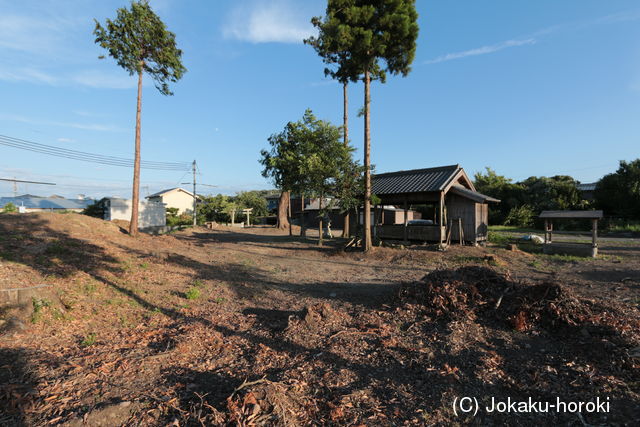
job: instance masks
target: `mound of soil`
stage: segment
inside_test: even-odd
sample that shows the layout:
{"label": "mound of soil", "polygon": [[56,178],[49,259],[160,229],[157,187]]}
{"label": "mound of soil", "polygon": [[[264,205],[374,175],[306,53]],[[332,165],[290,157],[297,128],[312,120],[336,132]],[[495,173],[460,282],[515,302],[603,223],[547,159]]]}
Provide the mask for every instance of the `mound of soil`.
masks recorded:
{"label": "mound of soil", "polygon": [[540,328],[556,334],[574,332],[576,328],[594,327],[602,330],[606,329],[621,334],[640,333],[640,323],[637,318],[627,316],[624,308],[609,305],[605,306],[590,300],[580,299],[568,288],[559,283],[547,282],[532,284],[526,282],[513,280],[508,274],[501,274],[487,267],[471,266],[452,270],[437,270],[427,275],[418,283],[403,286],[398,293],[400,302],[406,304],[418,304],[427,312],[436,317],[451,319],[473,318],[480,317],[484,319],[502,322],[520,332],[529,331]]}

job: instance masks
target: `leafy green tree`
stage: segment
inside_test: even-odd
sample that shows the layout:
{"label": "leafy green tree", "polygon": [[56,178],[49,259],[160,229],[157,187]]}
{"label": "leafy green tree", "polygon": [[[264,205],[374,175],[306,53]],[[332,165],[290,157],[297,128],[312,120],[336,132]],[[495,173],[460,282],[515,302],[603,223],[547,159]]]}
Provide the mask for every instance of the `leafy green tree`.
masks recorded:
{"label": "leafy green tree", "polygon": [[349,80],[363,79],[365,85],[364,110],[364,156],[365,178],[364,205],[364,251],[371,250],[371,237],[370,210],[371,200],[370,140],[370,84],[372,79],[378,79],[384,83],[387,73],[406,76],[410,71],[410,65],[414,59],[419,28],[417,22],[418,15],[415,8],[415,0],[329,0],[324,19],[317,18],[315,23],[320,32],[315,43],[321,47],[320,54],[331,62],[340,63],[339,70],[340,77]]}
{"label": "leafy green tree", "polygon": [[307,139],[300,145],[305,148],[302,158],[301,170],[307,194],[319,199],[319,245],[323,245],[323,219],[332,205],[323,205],[326,196],[338,193],[342,184],[346,183],[345,174],[352,173],[355,168],[353,164],[352,155],[353,149],[342,142],[342,132],[341,128],[333,125],[329,122],[317,119],[310,110],[307,110],[303,118]]}
{"label": "leafy green tree", "polygon": [[595,204],[598,208],[603,209],[606,214],[623,217],[627,219],[640,220],[640,158],[632,161],[621,161],[616,172],[604,176],[597,184],[594,193]]}
{"label": "leafy green tree", "polygon": [[253,217],[259,217],[268,215],[267,202],[266,198],[257,191],[247,191],[238,193],[234,198],[233,201],[239,210],[253,208],[251,215]]}
{"label": "leafy green tree", "polygon": [[131,1],[130,9],[124,8],[118,8],[116,20],[106,19],[104,27],[95,19],[95,42],[108,51],[109,55],[115,59],[118,65],[131,75],[138,74],[134,169],[132,197],[132,214],[129,231],[131,235],[138,235],[138,213],[139,195],[141,112],[143,73],[147,73],[155,81],[156,87],[162,95],[172,95],[168,83],[178,81],[187,70],[181,63],[182,51],[177,48],[174,34],[168,30],[163,22],[152,10],[147,0]]}
{"label": "leafy green tree", "polygon": [[513,209],[517,208],[523,204],[524,194],[525,189],[522,185],[512,182],[512,179],[499,175],[491,168],[487,167],[484,173],[478,172],[474,175],[474,185],[477,191],[479,192],[501,200],[499,204],[490,207],[489,212],[489,224],[503,224]]}
{"label": "leafy green tree", "polygon": [[301,174],[302,157],[304,154],[304,150],[301,146],[303,139],[300,134],[301,130],[299,124],[290,122],[289,121],[282,132],[272,135],[267,139],[270,146],[270,150],[261,150],[261,158],[259,161],[264,168],[261,174],[266,178],[270,178],[276,187],[281,190],[281,194],[278,209],[278,228],[283,229],[287,228],[291,231],[287,215],[287,208],[290,202],[290,195],[292,191],[296,191],[300,193],[303,189],[301,185],[304,177]]}

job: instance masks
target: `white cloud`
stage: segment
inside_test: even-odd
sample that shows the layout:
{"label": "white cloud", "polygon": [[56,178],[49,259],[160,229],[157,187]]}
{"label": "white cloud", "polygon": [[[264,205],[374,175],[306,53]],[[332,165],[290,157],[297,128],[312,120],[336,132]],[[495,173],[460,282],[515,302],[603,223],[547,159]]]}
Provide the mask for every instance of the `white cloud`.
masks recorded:
{"label": "white cloud", "polygon": [[60,137],[62,138],[57,138],[57,141],[63,143],[68,143],[75,142],[75,140],[74,139],[66,138]]}
{"label": "white cloud", "polygon": [[106,73],[95,70],[83,70],[70,77],[70,82],[84,86],[95,88],[124,89],[129,89],[135,87],[137,83],[136,78],[130,76],[123,70],[118,69],[117,71],[121,71],[117,75],[112,73]]}
{"label": "white cloud", "polygon": [[92,123],[63,122],[57,121],[35,119],[23,116],[11,114],[0,114],[0,120],[17,122],[36,125],[63,127],[85,130],[105,132],[120,132],[127,130],[116,126]]}
{"label": "white cloud", "polygon": [[276,0],[272,1],[257,1],[245,2],[233,9],[227,18],[227,22],[223,29],[224,38],[259,43],[275,42],[286,43],[302,43],[303,39],[307,38],[315,33],[308,14],[300,9],[302,2],[296,2],[289,0]]}
{"label": "white cloud", "polygon": [[599,25],[607,25],[625,22],[640,20],[640,10],[631,10],[590,20],[560,24],[544,28],[526,36],[516,39],[512,39],[499,43],[480,47],[463,51],[446,54],[424,62],[427,64],[433,64],[468,57],[488,54],[500,51],[509,48],[523,46],[533,45],[537,43],[539,39],[561,32],[584,30]]}
{"label": "white cloud", "polygon": [[9,69],[5,68],[0,68],[0,80],[12,82],[24,82],[36,84],[43,84],[51,86],[80,86],[103,89],[130,89],[136,87],[137,82],[135,78],[130,76],[120,69],[116,69],[112,72],[105,72],[94,69],[85,69],[72,74],[57,74],[52,71],[46,71],[39,68],[31,67]]}
{"label": "white cloud", "polygon": [[34,68],[17,68],[13,70],[3,69],[0,68],[0,80],[14,82],[25,82],[42,84],[53,85],[57,85],[59,81],[58,78],[50,74]]}
{"label": "white cloud", "polygon": [[538,41],[532,37],[527,39],[519,40],[509,40],[496,44],[483,46],[478,48],[446,54],[424,62],[427,64],[433,64],[468,57],[488,54],[500,51],[509,48],[521,46],[532,45]]}

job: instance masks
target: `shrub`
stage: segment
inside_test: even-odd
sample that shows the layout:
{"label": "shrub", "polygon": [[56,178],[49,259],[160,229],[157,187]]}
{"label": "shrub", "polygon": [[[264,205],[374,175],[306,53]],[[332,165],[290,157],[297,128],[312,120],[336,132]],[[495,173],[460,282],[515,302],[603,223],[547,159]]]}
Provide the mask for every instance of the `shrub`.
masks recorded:
{"label": "shrub", "polygon": [[522,227],[531,227],[534,223],[535,218],[536,214],[531,206],[525,204],[517,207],[513,207],[509,212],[505,220],[505,225],[510,225]]}
{"label": "shrub", "polygon": [[18,211],[17,207],[13,204],[14,203],[8,202],[4,207],[3,211],[6,213],[13,213]]}
{"label": "shrub", "polygon": [[102,204],[98,201],[96,201],[96,202],[88,206],[84,209],[82,213],[85,215],[97,218],[103,219],[104,217],[104,205]]}

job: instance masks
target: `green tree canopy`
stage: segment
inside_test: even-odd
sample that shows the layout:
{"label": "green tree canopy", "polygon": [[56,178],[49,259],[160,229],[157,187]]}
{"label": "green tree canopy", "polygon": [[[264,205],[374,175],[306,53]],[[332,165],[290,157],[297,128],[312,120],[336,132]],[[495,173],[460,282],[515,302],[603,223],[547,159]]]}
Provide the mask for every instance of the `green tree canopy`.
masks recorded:
{"label": "green tree canopy", "polygon": [[239,193],[233,198],[233,202],[237,207],[239,209],[253,209],[251,216],[254,217],[259,217],[268,215],[267,202],[265,197],[257,191],[245,191]]}
{"label": "green tree canopy", "polygon": [[124,8],[118,8],[116,20],[106,19],[104,27],[95,19],[95,42],[108,51],[110,56],[114,58],[119,66],[126,70],[130,75],[146,73],[152,77],[159,91],[165,95],[172,95],[168,83],[178,81],[186,71],[181,61],[182,51],[176,45],[175,34],[169,31],[164,23],[151,8],[147,0],[131,1],[130,9]]}
{"label": "green tree canopy", "polygon": [[640,158],[632,161],[621,161],[616,172],[606,175],[598,182],[594,193],[595,203],[598,208],[603,209],[606,215],[618,216],[630,219],[640,219]]}

